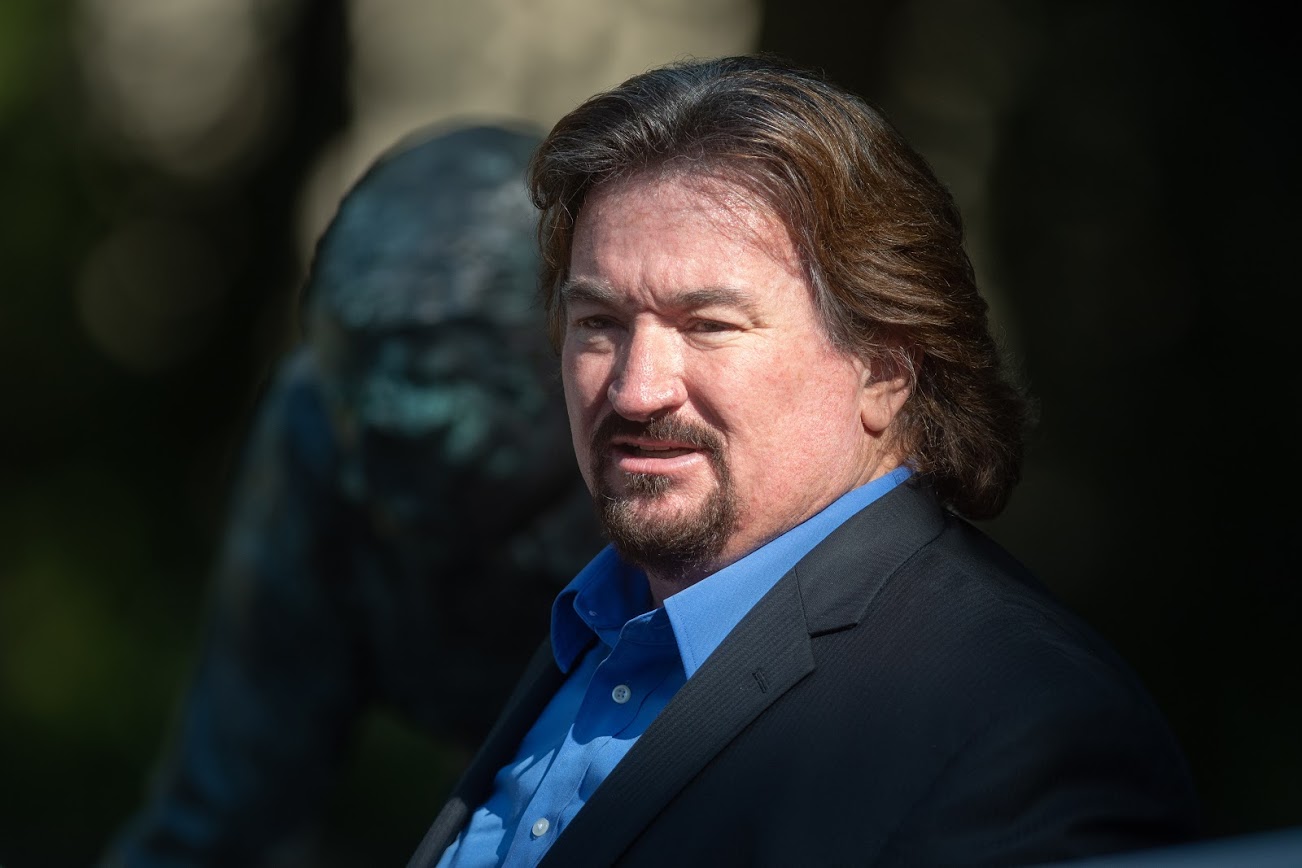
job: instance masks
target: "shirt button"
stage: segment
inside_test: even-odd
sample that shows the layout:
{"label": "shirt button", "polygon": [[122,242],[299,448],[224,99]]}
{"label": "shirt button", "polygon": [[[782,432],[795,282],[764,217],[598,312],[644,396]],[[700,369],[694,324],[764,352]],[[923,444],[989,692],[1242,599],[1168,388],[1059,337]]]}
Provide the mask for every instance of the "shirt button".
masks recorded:
{"label": "shirt button", "polygon": [[614,702],[618,704],[625,704],[631,697],[631,690],[627,685],[621,684],[613,688],[611,695]]}
{"label": "shirt button", "polygon": [[550,824],[546,818],[540,818],[534,822],[531,828],[531,831],[534,838],[540,837],[548,831]]}

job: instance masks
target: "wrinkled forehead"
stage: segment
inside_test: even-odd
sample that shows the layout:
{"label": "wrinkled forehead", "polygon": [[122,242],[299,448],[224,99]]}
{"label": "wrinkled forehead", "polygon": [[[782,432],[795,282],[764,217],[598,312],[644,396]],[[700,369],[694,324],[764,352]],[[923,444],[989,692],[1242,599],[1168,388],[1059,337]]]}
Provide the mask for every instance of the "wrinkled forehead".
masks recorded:
{"label": "wrinkled forehead", "polygon": [[650,232],[676,225],[690,226],[692,231],[727,239],[733,245],[783,259],[798,259],[796,239],[787,222],[757,187],[725,171],[670,163],[605,181],[590,190],[575,220],[566,278],[567,282],[579,257],[613,225],[624,229],[639,224]]}
{"label": "wrinkled forehead", "polygon": [[739,218],[752,220],[758,217],[764,221],[773,220],[786,225],[766,174],[755,166],[749,166],[736,160],[675,157],[620,174],[595,184],[587,191],[579,217],[591,202],[639,190],[681,190],[689,192],[711,208],[734,214]]}
{"label": "wrinkled forehead", "polygon": [[701,280],[691,297],[724,290],[731,266],[767,259],[773,267],[796,278],[807,278],[804,263],[786,222],[758,194],[723,174],[679,170],[657,170],[614,179],[594,188],[577,217],[565,275],[554,289],[558,309],[567,309],[579,301],[612,300],[615,287],[607,284],[604,264],[632,259],[656,270],[668,269],[677,280]]}

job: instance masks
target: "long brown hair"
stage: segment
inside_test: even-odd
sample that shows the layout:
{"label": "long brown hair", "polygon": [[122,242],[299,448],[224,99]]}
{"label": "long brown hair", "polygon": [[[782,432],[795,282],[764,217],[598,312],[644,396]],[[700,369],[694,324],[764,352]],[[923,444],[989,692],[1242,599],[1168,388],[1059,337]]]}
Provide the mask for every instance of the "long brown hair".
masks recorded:
{"label": "long brown hair", "polygon": [[876,108],[817,74],[767,54],[675,63],[632,77],[618,87],[590,98],[558,122],[535,154],[529,172],[530,195],[541,212],[542,290],[554,342],[561,338],[560,286],[567,274],[575,221],[588,193],[598,184],[652,169],[718,176],[751,192],[785,221],[799,252],[829,336],[844,349],[861,357],[878,376],[909,376],[912,393],[892,426],[893,443],[950,508],[970,518],[991,518],[1002,509],[1019,477],[1029,405],[1003,368],[965,250],[959,209],[927,164]]}

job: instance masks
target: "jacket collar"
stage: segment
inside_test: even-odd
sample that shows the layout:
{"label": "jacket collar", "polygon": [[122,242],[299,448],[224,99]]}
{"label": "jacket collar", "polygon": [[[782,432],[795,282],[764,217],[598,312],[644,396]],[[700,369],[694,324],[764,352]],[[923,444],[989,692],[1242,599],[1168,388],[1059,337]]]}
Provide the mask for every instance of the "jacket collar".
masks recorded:
{"label": "jacket collar", "polygon": [[[665,708],[555,842],[541,866],[610,866],[672,798],[747,725],[815,668],[814,639],[859,624],[883,587],[903,564],[940,533],[946,517],[932,491],[914,478],[900,485],[846,521],[796,564],[751,610]],[[494,728],[412,858],[407,868],[432,867],[468,820],[473,808],[487,798],[496,772],[511,760],[520,741],[564,679],[546,642],[535,656]]]}
{"label": "jacket collar", "polygon": [[809,553],[764,596],[671,701],[593,795],[548,852],[541,866],[610,865],[688,782],[744,728],[815,668],[814,638],[859,624],[880,590],[905,561],[940,533],[946,518],[930,489],[909,482],[901,485],[848,520]]}

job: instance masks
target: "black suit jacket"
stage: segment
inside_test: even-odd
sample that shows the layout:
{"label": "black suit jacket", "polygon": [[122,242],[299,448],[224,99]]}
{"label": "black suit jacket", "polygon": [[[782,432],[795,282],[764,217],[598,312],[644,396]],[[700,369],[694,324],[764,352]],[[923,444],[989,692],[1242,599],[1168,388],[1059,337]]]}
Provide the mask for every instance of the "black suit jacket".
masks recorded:
{"label": "black suit jacket", "polygon": [[[850,519],[799,562],[752,610],[678,693],[552,845],[544,866],[835,865],[925,866],[1029,864],[1186,840],[1195,833],[1198,809],[1183,757],[1157,709],[1133,674],[1095,634],[1054,600],[1015,560],[975,528],[945,511],[927,488],[906,483]],[[477,807],[562,678],[546,645],[534,659],[494,730],[410,862],[411,868],[432,867]]]}

